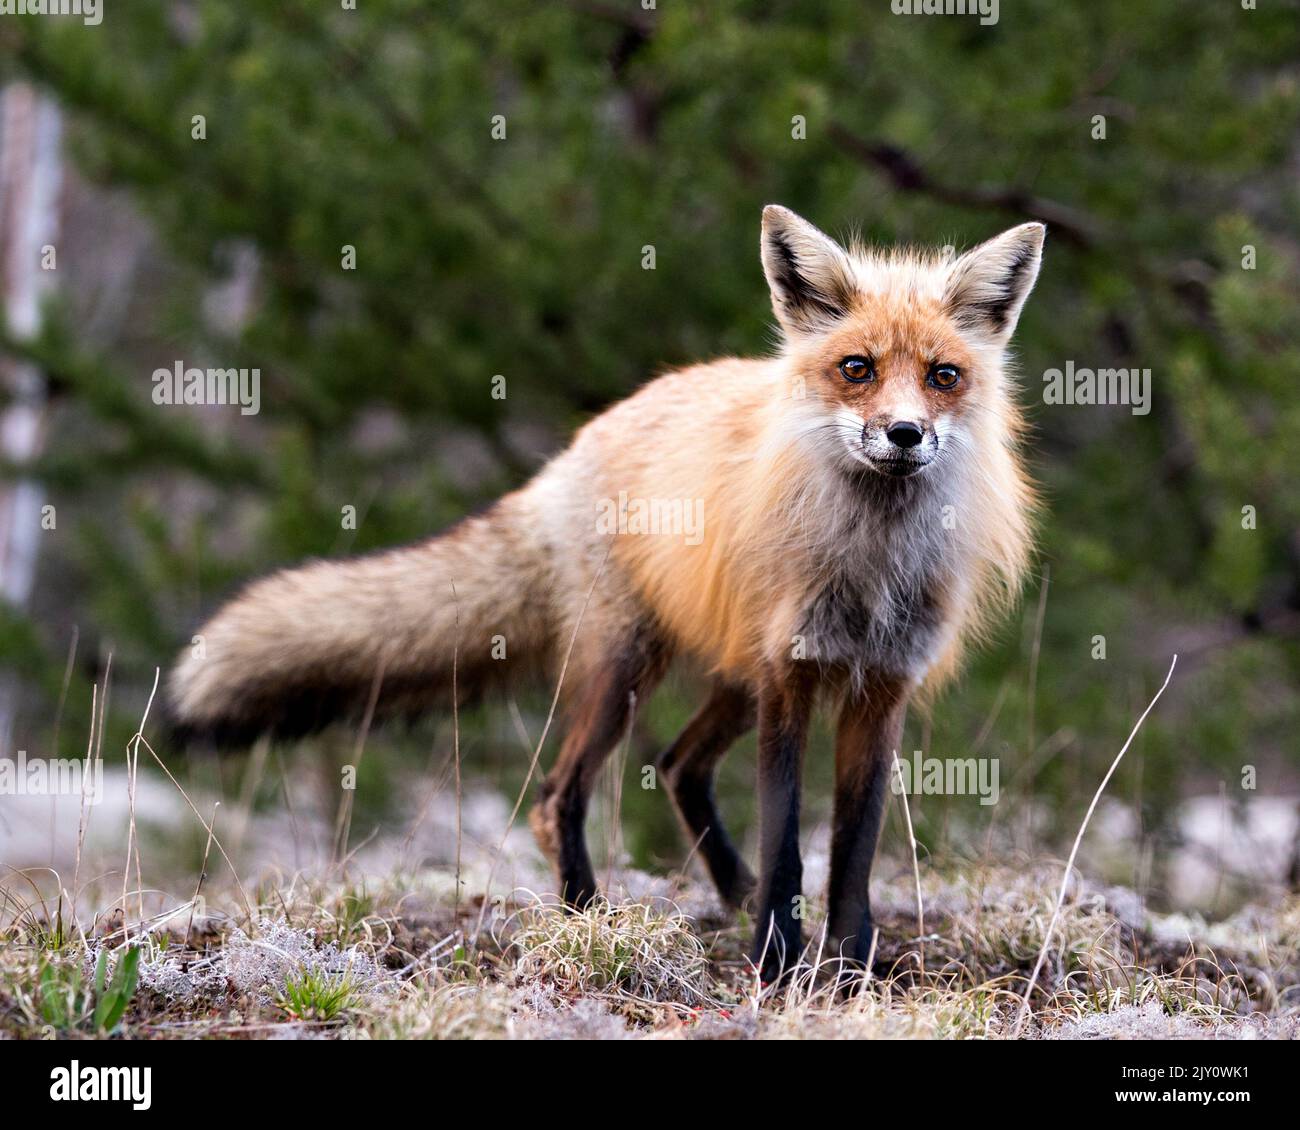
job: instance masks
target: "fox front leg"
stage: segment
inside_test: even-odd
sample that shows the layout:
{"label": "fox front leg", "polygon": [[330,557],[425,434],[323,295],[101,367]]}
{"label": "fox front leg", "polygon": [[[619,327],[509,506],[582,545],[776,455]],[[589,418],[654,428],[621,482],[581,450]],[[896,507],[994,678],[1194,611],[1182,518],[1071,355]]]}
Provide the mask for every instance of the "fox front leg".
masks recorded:
{"label": "fox front leg", "polygon": [[835,793],[828,901],[828,934],[839,955],[857,962],[866,962],[871,952],[873,929],[869,898],[869,883],[873,859],[880,834],[892,755],[901,738],[907,698],[904,688],[894,681],[875,681],[864,694],[850,696],[842,708],[837,727],[835,758]]}
{"label": "fox front leg", "polygon": [[760,869],[758,900],[759,911],[752,957],[764,981],[773,982],[795,967],[802,949],[801,906],[802,866],[799,848],[800,781],[803,754],[816,684],[814,671],[801,663],[765,680],[758,693],[758,792],[760,831]]}

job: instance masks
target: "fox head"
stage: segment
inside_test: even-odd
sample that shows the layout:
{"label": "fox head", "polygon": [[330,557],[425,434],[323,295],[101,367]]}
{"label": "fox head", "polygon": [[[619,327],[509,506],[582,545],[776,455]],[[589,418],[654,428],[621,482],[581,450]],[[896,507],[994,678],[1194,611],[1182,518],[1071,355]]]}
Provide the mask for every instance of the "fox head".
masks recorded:
{"label": "fox head", "polygon": [[938,473],[962,451],[977,446],[975,437],[988,434],[987,420],[997,417],[1009,424],[1016,418],[1003,376],[1004,353],[1022,307],[1038,275],[1045,230],[1039,222],[1019,225],[959,256],[905,252],[880,253],[845,248],[788,209],[771,204],[763,212],[761,254],[775,313],[783,332],[786,361],[804,404],[798,415],[800,431],[844,468],[900,478]]}

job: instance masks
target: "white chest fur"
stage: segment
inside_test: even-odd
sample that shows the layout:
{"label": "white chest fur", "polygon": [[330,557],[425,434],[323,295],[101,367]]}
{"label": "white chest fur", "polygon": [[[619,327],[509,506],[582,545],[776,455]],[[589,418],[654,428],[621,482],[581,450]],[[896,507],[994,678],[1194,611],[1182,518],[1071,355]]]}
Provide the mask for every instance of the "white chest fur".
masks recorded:
{"label": "white chest fur", "polygon": [[832,531],[820,547],[818,582],[810,592],[798,627],[806,659],[844,669],[858,683],[873,673],[918,680],[933,661],[945,633],[946,596],[960,561],[960,544],[932,485],[921,481],[875,483],[867,479],[851,499],[835,508]]}

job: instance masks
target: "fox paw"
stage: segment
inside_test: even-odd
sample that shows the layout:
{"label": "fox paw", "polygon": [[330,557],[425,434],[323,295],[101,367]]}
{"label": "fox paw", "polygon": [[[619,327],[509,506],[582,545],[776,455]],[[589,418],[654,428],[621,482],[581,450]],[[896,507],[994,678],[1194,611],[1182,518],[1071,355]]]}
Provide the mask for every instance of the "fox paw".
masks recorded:
{"label": "fox paw", "polygon": [[529,811],[528,821],[540,850],[554,866],[558,866],[560,854],[560,840],[558,816],[555,810],[553,797],[544,795]]}

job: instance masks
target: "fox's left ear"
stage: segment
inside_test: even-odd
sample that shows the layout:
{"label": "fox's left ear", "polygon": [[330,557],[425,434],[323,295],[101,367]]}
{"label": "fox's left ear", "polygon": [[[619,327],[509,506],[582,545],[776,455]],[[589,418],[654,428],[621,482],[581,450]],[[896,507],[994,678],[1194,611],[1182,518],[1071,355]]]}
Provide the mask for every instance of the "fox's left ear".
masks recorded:
{"label": "fox's left ear", "polygon": [[1038,276],[1046,228],[1042,223],[1027,223],[1011,229],[963,254],[951,266],[945,294],[945,304],[957,321],[966,327],[1004,342],[1010,338],[1024,303]]}

